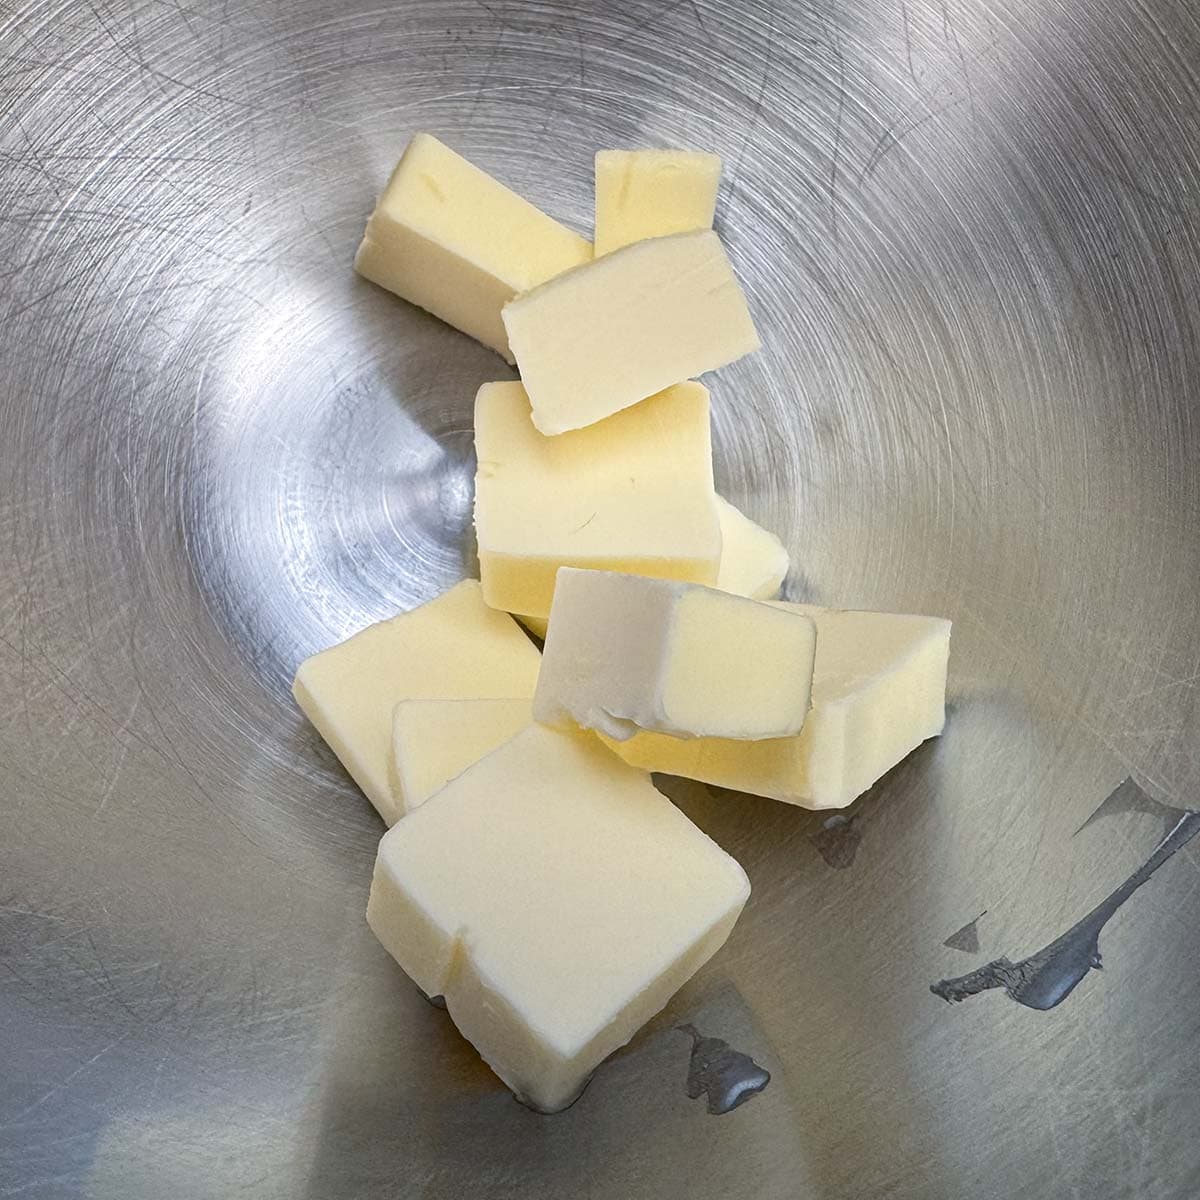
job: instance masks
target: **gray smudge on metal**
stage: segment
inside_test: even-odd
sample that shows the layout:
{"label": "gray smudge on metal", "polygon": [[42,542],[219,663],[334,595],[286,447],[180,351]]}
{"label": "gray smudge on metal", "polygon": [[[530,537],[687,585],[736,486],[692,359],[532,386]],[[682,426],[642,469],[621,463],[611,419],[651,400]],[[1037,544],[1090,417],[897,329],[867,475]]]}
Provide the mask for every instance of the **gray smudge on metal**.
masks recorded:
{"label": "gray smudge on metal", "polygon": [[827,865],[836,869],[846,869],[852,865],[863,836],[859,824],[859,815],[848,817],[842,814],[835,814],[824,820],[821,830],[809,835],[808,839],[821,855]]}
{"label": "gray smudge on metal", "polygon": [[1105,817],[1128,813],[1140,813],[1158,817],[1163,823],[1164,837],[1189,810],[1169,805],[1152,797],[1141,788],[1132,777],[1127,777],[1091,814],[1075,831],[1076,835],[1097,821]]}
{"label": "gray smudge on metal", "polygon": [[1103,967],[1098,938],[1105,925],[1131,895],[1151,878],[1154,872],[1200,831],[1200,812],[1184,811],[1144,864],[1090,912],[1061,936],[1034,954],[1017,962],[1002,957],[960,977],[945,979],[931,985],[931,992],[949,1002],[958,1002],[986,990],[1002,987],[1010,998],[1027,1007],[1037,1010],[1048,1010],[1060,1004],[1091,970]]}
{"label": "gray smudge on metal", "polygon": [[688,1098],[697,1099],[702,1095],[707,1095],[707,1112],[716,1115],[727,1113],[765,1089],[771,1078],[770,1073],[747,1055],[730,1047],[724,1039],[703,1036],[690,1022],[676,1027],[693,1039],[686,1087]]}
{"label": "gray smudge on metal", "polygon": [[969,953],[977,953],[979,949],[979,942],[977,926],[987,910],[983,912],[948,937],[942,944],[948,948],[954,949]]}

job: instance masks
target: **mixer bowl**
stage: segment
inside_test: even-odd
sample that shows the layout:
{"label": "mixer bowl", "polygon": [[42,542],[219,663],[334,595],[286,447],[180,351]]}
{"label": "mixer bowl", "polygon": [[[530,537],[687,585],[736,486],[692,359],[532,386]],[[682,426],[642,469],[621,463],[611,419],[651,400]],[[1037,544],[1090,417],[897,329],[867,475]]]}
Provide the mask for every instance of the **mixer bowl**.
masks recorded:
{"label": "mixer bowl", "polygon": [[[1200,840],[1136,873],[1200,798],[1200,369],[1196,293],[1200,270],[1200,26],[1189,0],[697,0],[554,3],[549,0],[97,0],[13,0],[0,10],[0,785],[0,1196],[113,1198],[372,1197],[1187,1197],[1199,1190]],[[614,144],[714,148],[726,161],[718,224],[755,312],[765,349],[712,378],[717,488],[789,545],[792,598],[953,618],[948,727],[845,812],[830,816],[675,780],[662,787],[749,872],[755,893],[729,944],[560,1116],[524,1110],[371,938],[362,917],[380,822],[293,705],[288,685],[301,657],[434,595],[471,570],[472,396],[480,382],[512,375],[497,356],[357,277],[349,267],[366,215],[407,138],[427,129],[580,231],[590,229],[592,152]],[[772,1074],[767,1089],[723,1116],[686,1094],[693,1030],[749,1056]],[[1072,929],[1078,987],[1045,986],[1045,956],[1009,978],[988,963],[1018,964]],[[982,969],[974,994],[948,1005],[930,985]]]}

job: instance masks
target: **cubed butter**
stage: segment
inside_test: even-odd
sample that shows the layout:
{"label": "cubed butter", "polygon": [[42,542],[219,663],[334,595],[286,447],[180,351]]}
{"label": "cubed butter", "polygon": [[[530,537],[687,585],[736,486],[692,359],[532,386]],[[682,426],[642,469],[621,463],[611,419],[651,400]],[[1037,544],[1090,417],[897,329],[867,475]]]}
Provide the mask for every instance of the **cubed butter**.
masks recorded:
{"label": "cubed butter", "polygon": [[592,245],[426,133],[413,136],[370,218],[355,261],[356,270],[365,277],[426,310],[513,361],[501,315],[502,308],[514,296],[592,258]]}
{"label": "cubed butter", "polygon": [[813,622],[802,614],[704,587],[615,573],[564,568],[559,573],[533,708],[535,720],[561,729],[576,725],[622,740],[642,731],[658,731],[685,738],[712,737],[735,739],[776,738],[798,733],[808,713],[817,636]]}
{"label": "cubed butter", "polygon": [[368,922],[380,941],[424,993],[444,996],[449,1016],[506,1084],[524,1101],[544,1111],[560,1110],[578,1095],[595,1066],[629,1039],[725,941],[750,892],[743,869],[655,790],[644,774],[625,766],[591,737],[530,726],[460,775],[388,832],[380,843],[367,913]]}
{"label": "cubed butter", "polygon": [[563,274],[509,302],[502,311],[503,321],[531,404],[534,424],[544,434],[555,435],[590,425],[673,384],[727,364],[758,348],[760,344],[743,295],[718,237],[709,229],[635,243]]}
{"label": "cubed butter", "polygon": [[478,393],[474,414],[477,458],[475,521],[485,601],[498,609],[544,618],[549,615],[556,572],[562,565],[615,570],[655,577],[710,583],[716,580],[721,554],[721,532],[713,488],[708,392],[694,381],[676,385],[637,406],[590,427],[553,438],[542,436],[531,423],[529,402],[520,382],[485,384]]}
{"label": "cubed butter", "polygon": [[[722,544],[719,569],[713,586],[722,591],[759,600],[770,600],[776,598],[789,569],[789,554],[777,537],[748,518],[730,502],[717,494],[716,501]],[[548,618],[519,614],[512,614],[537,637],[544,640],[548,630]]]}
{"label": "cubed butter", "polygon": [[771,600],[777,596],[789,569],[789,554],[777,537],[751,520],[724,498],[717,496],[718,515],[722,536],[722,552],[720,566],[715,586],[722,591],[759,600]]}
{"label": "cubed butter", "polygon": [[530,697],[534,692],[540,657],[535,647],[510,617],[486,606],[477,581],[466,580],[419,608],[371,626],[346,641],[303,661],[297,670],[292,691],[298,704],[388,825],[403,815],[389,779],[394,708],[402,700],[418,698],[497,698]]}
{"label": "cubed butter", "polygon": [[595,253],[597,257],[638,241],[671,234],[712,228],[721,171],[721,157],[712,153],[672,150],[605,150],[595,155]]}
{"label": "cubed butter", "polygon": [[468,767],[504,743],[532,721],[530,698],[518,699],[418,699],[402,701],[395,706],[393,721],[392,791],[402,816],[418,807]]}
{"label": "cubed butter", "polygon": [[811,617],[818,631],[812,695],[813,707],[798,737],[753,742],[716,739],[686,740],[647,733],[626,741],[604,739],[623,760],[647,770],[678,775],[814,809],[845,807],[929,737],[937,736],[944,728],[946,680],[951,622],[933,617],[825,609],[813,606],[781,604],[782,608]]}

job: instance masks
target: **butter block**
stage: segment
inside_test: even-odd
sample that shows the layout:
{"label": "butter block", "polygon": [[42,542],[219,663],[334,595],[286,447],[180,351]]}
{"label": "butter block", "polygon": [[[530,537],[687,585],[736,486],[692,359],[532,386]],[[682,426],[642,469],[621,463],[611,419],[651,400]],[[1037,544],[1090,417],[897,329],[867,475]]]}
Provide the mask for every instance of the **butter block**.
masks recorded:
{"label": "butter block", "polygon": [[426,310],[513,361],[501,315],[502,308],[514,296],[592,258],[592,245],[428,134],[417,134],[411,140],[369,219],[354,265],[362,276]]}
{"label": "butter block", "polygon": [[549,439],[532,427],[528,398],[520,383],[487,383],[478,392],[475,409],[476,478],[475,521],[484,598],[493,607],[534,617],[548,617],[557,569],[564,565],[707,583],[716,581],[721,554],[721,532],[713,488],[708,392],[694,381],[673,386],[640,405],[590,427]]}
{"label": "butter block", "polygon": [[941,734],[945,720],[945,693],[951,622],[934,617],[837,610],[805,605],[777,605],[812,618],[817,630],[811,711],[798,737],[753,742],[718,739],[685,740],[647,733],[626,741],[604,740],[623,760],[647,770],[677,775],[814,809],[845,807],[928,738]]}
{"label": "butter block", "polygon": [[777,537],[751,520],[732,504],[718,495],[717,499],[718,515],[722,536],[722,557],[715,586],[722,591],[759,600],[770,600],[776,598],[789,569],[789,554]]}
{"label": "butter block", "polygon": [[402,815],[413,811],[473,763],[503,744],[532,721],[530,698],[516,699],[418,699],[402,701],[394,709],[391,772],[392,793]]}
{"label": "butter block", "polygon": [[598,1063],[627,1041],[724,943],[750,892],[743,869],[655,790],[645,775],[622,764],[591,737],[530,726],[460,775],[388,832],[380,843],[366,917],[377,938],[424,993],[444,996],[450,1017],[498,1075],[525,1102],[546,1112],[571,1104]]}
{"label": "butter block", "polygon": [[534,425],[545,435],[556,435],[592,424],[671,385],[725,365],[758,348],[760,344],[743,295],[717,235],[708,229],[635,243],[565,273],[507,303],[501,313],[532,408]]}
{"label": "butter block", "polygon": [[[777,597],[790,566],[788,553],[777,537],[748,518],[726,499],[717,494],[715,498],[722,542],[721,557],[716,579],[712,586],[722,591],[759,600],[770,600]],[[548,618],[515,613],[514,617],[537,637],[544,640],[548,630]]]}
{"label": "butter block", "polygon": [[637,241],[712,227],[721,171],[721,157],[712,153],[672,150],[605,150],[595,155],[595,253],[597,257]]}
{"label": "butter block", "polygon": [[304,660],[296,672],[292,691],[299,706],[388,825],[399,819],[403,812],[390,784],[393,713],[399,701],[417,698],[493,698],[532,697],[541,656],[513,619],[486,606],[477,581],[466,580],[419,608],[371,626],[346,641]]}
{"label": "butter block", "polygon": [[735,739],[777,738],[799,732],[808,712],[817,636],[813,622],[802,614],[704,587],[614,573],[560,569],[533,707],[535,720],[556,727],[578,725],[622,740],[648,729],[687,738],[708,736]]}

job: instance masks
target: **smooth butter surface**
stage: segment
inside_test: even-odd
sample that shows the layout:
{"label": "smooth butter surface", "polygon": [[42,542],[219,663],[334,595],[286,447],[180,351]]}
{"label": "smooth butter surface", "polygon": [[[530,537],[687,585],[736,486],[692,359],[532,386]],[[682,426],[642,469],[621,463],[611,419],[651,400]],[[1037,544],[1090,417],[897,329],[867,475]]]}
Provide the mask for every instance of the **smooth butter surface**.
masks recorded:
{"label": "smooth butter surface", "polygon": [[484,605],[480,584],[467,579],[420,608],[371,626],[346,641],[303,661],[297,671],[292,689],[298,704],[388,824],[403,815],[389,781],[394,710],[399,701],[417,698],[505,698],[533,696],[541,656],[513,619]]}
{"label": "smooth butter surface", "polygon": [[637,241],[688,231],[712,228],[722,163],[717,154],[678,150],[604,150],[595,155],[595,253],[597,257]]}
{"label": "smooth butter surface", "polygon": [[674,774],[811,808],[845,807],[926,739],[942,732],[945,720],[945,691],[951,622],[932,617],[823,609],[817,606],[780,604],[784,608],[810,616],[818,631],[812,695],[813,707],[799,736],[754,742],[708,739],[686,740],[645,733],[627,741],[604,740],[623,759],[646,770]]}
{"label": "smooth butter surface", "polygon": [[514,296],[592,258],[592,245],[428,134],[417,134],[409,143],[370,219],[354,264],[358,273],[430,312],[513,361],[500,311]]}
{"label": "smooth butter surface", "polygon": [[724,942],[750,891],[744,871],[652,786],[645,775],[622,764],[593,738],[530,726],[460,775],[386,834],[380,844],[367,918],[381,942],[425,993],[444,996],[451,1018],[503,1080],[526,1101],[549,1112],[570,1104],[600,1061],[630,1038]]}
{"label": "smooth butter surface", "polygon": [[635,243],[572,270],[516,298],[504,307],[502,317],[531,403],[534,424],[543,434],[554,435],[590,425],[671,385],[727,364],[760,347],[744,297],[717,235],[709,229]]}
{"label": "smooth butter surface", "polygon": [[719,522],[722,536],[722,556],[715,587],[724,591],[758,600],[771,600],[777,596],[789,569],[789,554],[775,535],[752,521],[731,503],[718,495],[717,500]]}
{"label": "smooth butter surface", "polygon": [[476,761],[511,738],[532,721],[532,700],[528,699],[417,699],[403,701],[396,705],[393,718],[392,790],[401,814],[411,812]]}
{"label": "smooth butter surface", "polygon": [[535,720],[558,727],[580,726],[623,739],[653,729],[682,737],[775,738],[798,732],[808,712],[816,641],[814,622],[798,613],[704,587],[614,573],[563,568],[559,575],[533,708]]}
{"label": "smooth butter surface", "polygon": [[[718,519],[722,542],[721,557],[716,579],[712,585],[719,590],[759,600],[768,600],[776,598],[789,569],[789,555],[777,537],[748,518],[730,502],[717,494],[716,499]],[[515,618],[542,640],[547,636],[548,618],[514,613]]]}
{"label": "smooth butter surface", "polygon": [[679,384],[596,425],[549,439],[532,427],[528,397],[519,382],[485,384],[478,393],[475,410],[476,477],[475,520],[481,574],[486,602],[504,611],[545,618],[549,615],[557,569],[566,565],[709,583],[716,579],[721,555],[721,533],[713,487],[708,392],[695,382]]}

